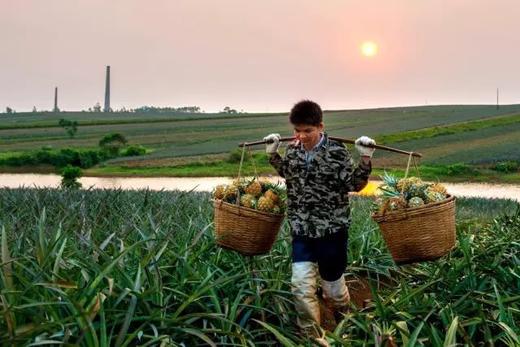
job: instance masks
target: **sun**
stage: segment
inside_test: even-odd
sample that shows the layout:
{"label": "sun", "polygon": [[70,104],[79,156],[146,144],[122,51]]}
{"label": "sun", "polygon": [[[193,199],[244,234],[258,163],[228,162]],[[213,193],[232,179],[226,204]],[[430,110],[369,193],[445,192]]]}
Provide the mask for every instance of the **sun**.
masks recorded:
{"label": "sun", "polygon": [[369,57],[370,58],[375,56],[378,52],[378,45],[375,43],[371,41],[366,41],[361,44],[361,52],[365,57]]}

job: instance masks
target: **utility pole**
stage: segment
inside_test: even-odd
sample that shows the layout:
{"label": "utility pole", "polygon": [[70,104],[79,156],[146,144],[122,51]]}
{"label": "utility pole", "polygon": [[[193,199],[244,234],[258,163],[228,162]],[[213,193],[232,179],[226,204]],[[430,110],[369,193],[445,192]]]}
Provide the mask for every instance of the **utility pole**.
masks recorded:
{"label": "utility pole", "polygon": [[107,66],[106,69],[106,74],[105,93],[105,99],[103,112],[109,112],[111,111],[110,104],[110,66]]}
{"label": "utility pole", "polygon": [[55,87],[54,100],[54,105],[53,112],[59,112],[58,103],[58,87]]}

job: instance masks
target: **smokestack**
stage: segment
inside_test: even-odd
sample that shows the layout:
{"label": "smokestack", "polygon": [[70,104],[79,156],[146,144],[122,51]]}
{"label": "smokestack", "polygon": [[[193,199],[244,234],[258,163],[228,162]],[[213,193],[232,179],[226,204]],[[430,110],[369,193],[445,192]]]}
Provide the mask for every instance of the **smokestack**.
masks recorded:
{"label": "smokestack", "polygon": [[105,93],[104,112],[109,112],[111,111],[110,104],[110,66],[107,66],[106,69],[106,74]]}
{"label": "smokestack", "polygon": [[54,103],[54,107],[53,111],[55,112],[59,112],[58,103],[58,87],[55,87]]}

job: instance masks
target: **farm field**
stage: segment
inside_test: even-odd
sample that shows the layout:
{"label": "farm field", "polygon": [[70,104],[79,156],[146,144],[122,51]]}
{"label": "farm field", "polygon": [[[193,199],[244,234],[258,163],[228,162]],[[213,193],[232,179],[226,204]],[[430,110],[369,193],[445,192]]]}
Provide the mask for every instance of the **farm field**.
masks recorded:
{"label": "farm field", "polygon": [[[58,344],[97,346],[119,345],[209,346],[286,346],[311,345],[297,334],[290,294],[289,234],[286,225],[269,255],[250,258],[216,247],[213,234],[212,207],[208,193],[195,193],[105,190],[67,191],[47,189],[2,189],[0,193],[1,264],[0,269],[0,345]],[[334,345],[377,346],[391,339],[398,345],[420,346],[473,345],[518,346],[520,331],[520,245],[520,204],[506,200],[458,199],[457,204],[458,247],[450,254],[436,261],[398,267],[394,264],[374,223],[369,217],[370,199],[353,198],[353,223],[350,233],[348,278],[364,278],[371,288],[365,307],[354,307],[327,336]]]}
{"label": "farm field", "polygon": [[[101,113],[74,112],[70,113],[17,114],[12,116],[0,115],[0,160],[46,148],[56,150],[68,148],[81,149],[98,149],[98,142],[105,134],[116,132],[123,134],[130,143],[146,146],[148,153],[142,156],[114,158],[85,172],[92,175],[209,175],[233,175],[236,168],[223,162],[240,142],[260,139],[268,133],[277,132],[287,136],[291,133],[286,114],[169,114]],[[520,105],[504,105],[498,111],[494,105],[453,105],[336,111],[326,111],[325,116],[326,128],[329,134],[342,137],[355,138],[362,134],[374,137],[381,144],[419,152],[424,155],[421,164],[432,166],[444,166],[460,163],[488,168],[498,162],[507,161],[520,162],[520,153],[517,149],[517,140],[520,136]],[[407,161],[407,157],[377,150],[374,159],[374,167],[380,169],[403,168]],[[79,121],[78,131],[74,138],[69,138],[63,129],[56,124],[60,118]],[[18,168],[0,167],[1,171],[46,171],[54,168]],[[274,173],[269,167],[260,165],[260,172]]]}

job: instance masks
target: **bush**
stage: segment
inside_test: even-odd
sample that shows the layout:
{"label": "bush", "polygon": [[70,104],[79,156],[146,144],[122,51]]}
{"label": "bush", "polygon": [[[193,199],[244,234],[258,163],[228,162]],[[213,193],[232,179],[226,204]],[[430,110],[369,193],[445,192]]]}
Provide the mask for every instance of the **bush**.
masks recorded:
{"label": "bush", "polygon": [[459,163],[451,165],[450,165],[445,169],[447,169],[446,174],[450,176],[459,175],[469,174],[474,175],[478,173],[478,171],[474,168],[465,164]]}
{"label": "bush", "polygon": [[60,168],[70,165],[80,167],[84,169],[89,168],[109,158],[109,155],[102,151],[96,150],[87,150],[81,151],[66,148],[68,149],[62,149],[58,152],[44,149],[31,153],[26,153],[6,158],[0,160],[0,165],[11,166],[26,166],[43,164],[50,165]]}
{"label": "bush", "polygon": [[130,145],[132,146],[127,147],[125,151],[123,152],[123,156],[138,156],[146,154],[146,148],[140,145]]}
{"label": "bush", "polygon": [[109,155],[113,157],[118,156],[121,148],[126,145],[127,141],[123,134],[117,133],[111,133],[106,135],[99,141],[99,145],[103,151],[104,151]]}
{"label": "bush", "polygon": [[80,168],[74,166],[68,165],[62,170],[61,175],[62,175],[61,186],[64,189],[77,189],[81,188],[81,183],[77,180],[82,176],[82,172]]}
{"label": "bush", "polygon": [[495,165],[493,169],[496,171],[504,173],[510,173],[519,171],[520,165],[518,162],[514,161],[506,161],[504,162],[500,162]]}
{"label": "bush", "polygon": [[[232,163],[240,163],[242,154],[242,149],[235,149],[231,151],[228,157],[227,162]],[[250,150],[249,152],[246,148],[246,151],[244,155],[244,162],[246,162],[250,160],[252,156]]]}
{"label": "bush", "polygon": [[79,166],[82,168],[89,168],[99,163],[102,159],[99,151],[92,150],[89,150],[85,151],[79,152]]}

